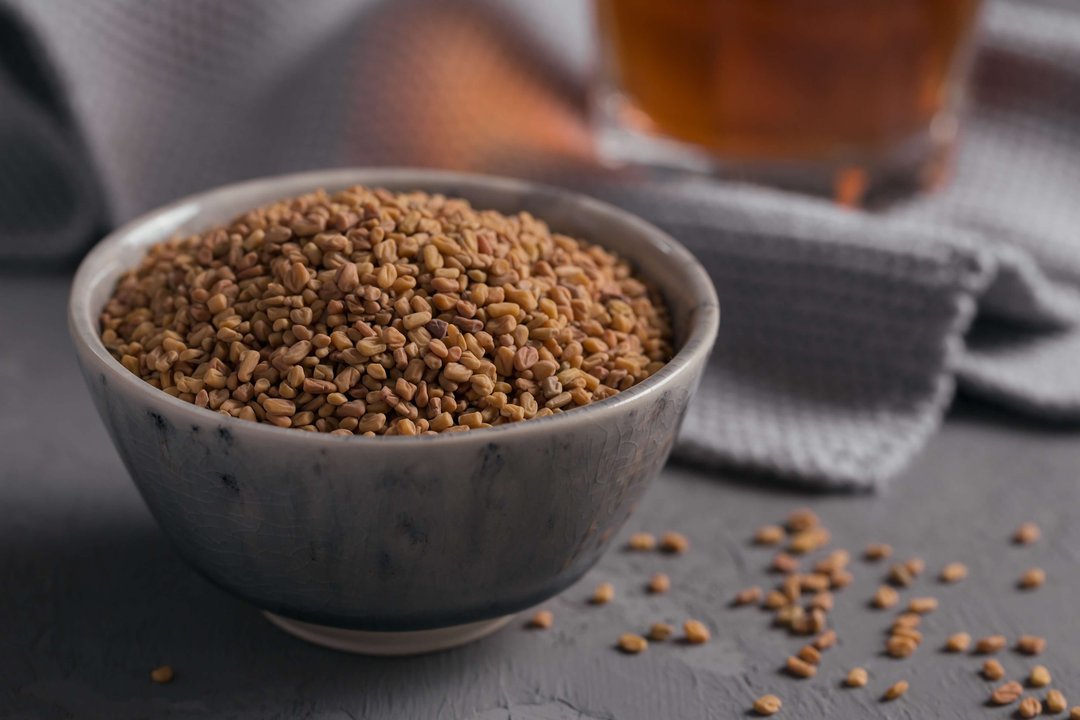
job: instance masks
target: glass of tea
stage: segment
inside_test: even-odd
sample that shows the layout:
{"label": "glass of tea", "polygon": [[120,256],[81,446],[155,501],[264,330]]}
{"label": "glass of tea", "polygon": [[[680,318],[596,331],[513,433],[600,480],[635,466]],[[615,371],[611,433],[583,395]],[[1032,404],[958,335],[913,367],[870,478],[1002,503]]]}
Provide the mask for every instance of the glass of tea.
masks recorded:
{"label": "glass of tea", "polygon": [[980,0],[595,0],[601,57],[593,102],[600,151],[607,159],[692,169],[834,195],[841,201],[856,203],[870,190],[897,185],[924,187],[938,181],[955,140],[973,48],[973,40]]}

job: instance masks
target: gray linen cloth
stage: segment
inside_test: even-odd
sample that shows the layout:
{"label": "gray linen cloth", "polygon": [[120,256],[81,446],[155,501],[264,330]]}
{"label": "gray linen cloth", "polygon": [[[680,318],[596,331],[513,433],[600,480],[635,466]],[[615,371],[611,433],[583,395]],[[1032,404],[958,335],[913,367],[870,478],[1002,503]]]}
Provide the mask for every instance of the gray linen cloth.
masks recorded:
{"label": "gray linen cloth", "polygon": [[715,280],[724,310],[719,345],[683,430],[677,456],[706,466],[735,465],[814,485],[857,488],[877,485],[904,467],[938,426],[957,388],[1017,412],[1054,421],[1080,421],[1080,14],[1070,0],[993,2],[988,6],[976,73],[973,114],[965,129],[954,178],[942,191],[871,212],[845,212],[824,201],[757,187],[686,177],[641,182],[602,172],[590,158],[583,99],[589,44],[587,7],[577,0],[474,2],[327,0],[193,0],[149,3],[132,0],[0,0],[0,261],[7,265],[73,258],[102,229],[183,194],[231,180],[314,167],[399,164],[443,166],[527,176],[574,185],[639,213],[668,230],[700,256]]}

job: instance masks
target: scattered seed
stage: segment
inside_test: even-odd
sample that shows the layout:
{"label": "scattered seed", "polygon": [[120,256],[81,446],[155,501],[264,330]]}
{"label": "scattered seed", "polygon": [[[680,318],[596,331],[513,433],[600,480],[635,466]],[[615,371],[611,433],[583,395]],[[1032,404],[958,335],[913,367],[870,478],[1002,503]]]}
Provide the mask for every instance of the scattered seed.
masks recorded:
{"label": "scattered seed", "polygon": [[151,670],[150,675],[153,682],[160,684],[166,684],[171,682],[174,678],[174,673],[173,668],[169,665],[162,665]]}
{"label": "scattered seed", "polygon": [[1007,642],[1006,638],[1001,635],[994,635],[981,638],[976,642],[975,652],[981,654],[989,654],[998,652],[1006,646]]}
{"label": "scattered seed", "polygon": [[1052,680],[1049,670],[1044,665],[1035,665],[1032,669],[1029,675],[1028,682],[1033,687],[1044,687],[1050,684]]}
{"label": "scattered seed", "polygon": [[887,609],[896,605],[899,600],[899,595],[895,589],[887,585],[883,585],[878,588],[871,601],[874,607],[881,609]]}
{"label": "scattered seed", "polygon": [[849,687],[864,687],[868,681],[868,673],[863,667],[855,667],[849,671],[845,679],[845,684]]}
{"label": "scattered seed", "polygon": [[909,683],[905,680],[901,680],[890,686],[885,692],[883,696],[883,700],[888,701],[892,701],[900,697],[905,694],[909,687]]}
{"label": "scattered seed", "polygon": [[788,547],[788,551],[797,554],[804,554],[819,549],[830,542],[831,537],[830,533],[825,529],[821,527],[813,527],[809,529],[800,531],[792,535]]}
{"label": "scattered seed", "polygon": [[963,632],[959,632],[949,636],[945,644],[945,649],[949,652],[958,653],[967,651],[971,644],[972,640],[970,634]]}
{"label": "scattered seed", "polygon": [[811,645],[806,645],[799,650],[797,654],[798,658],[808,663],[815,665],[820,664],[821,658],[821,654],[816,648]]}
{"label": "scattered seed", "polygon": [[938,600],[933,597],[917,597],[910,600],[908,607],[909,611],[920,614],[926,614],[932,612],[938,608]]}
{"label": "scattered seed", "polygon": [[994,689],[990,697],[991,704],[1000,705],[1008,705],[1017,701],[1023,695],[1023,688],[1019,682],[1015,681],[1010,681],[1001,685]]}
{"label": "scattered seed", "polygon": [[685,622],[683,627],[686,641],[691,644],[703,644],[709,641],[711,634],[708,628],[702,622],[691,619]]}
{"label": "scattered seed", "polygon": [[732,600],[732,606],[741,606],[756,603],[760,601],[762,596],[762,591],[760,587],[756,586],[752,586],[739,591]]}
{"label": "scattered seed", "polygon": [[608,603],[614,598],[615,590],[612,584],[604,582],[598,585],[589,600],[591,604],[602,605]]}
{"label": "scattered seed", "polygon": [[1069,720],[1080,720],[1080,706],[1074,706],[1070,711]]}
{"label": "scattered seed", "polygon": [[981,672],[984,677],[989,680],[1001,680],[1005,675],[1005,670],[999,661],[991,658],[986,660],[982,665]]}
{"label": "scattered seed", "polygon": [[539,610],[529,619],[528,626],[535,629],[549,629],[553,623],[553,613],[549,610]]}
{"label": "scattered seed", "polygon": [[886,645],[886,651],[889,656],[895,658],[900,659],[909,657],[917,648],[918,644],[913,638],[897,635],[893,635],[888,638]]}
{"label": "scattered seed", "polygon": [[832,610],[834,606],[834,598],[831,592],[827,591],[820,591],[813,596],[810,601],[810,608],[817,608],[825,612],[828,612]]}
{"label": "scattered seed", "polygon": [[839,570],[833,572],[830,577],[830,587],[833,589],[841,589],[850,585],[853,580],[852,574],[846,570]]}
{"label": "scattered seed", "polygon": [[639,635],[631,633],[624,633],[618,637],[618,648],[623,652],[629,654],[637,654],[643,652],[648,646],[648,641]]}
{"label": "scattered seed", "polygon": [[776,695],[768,694],[760,697],[754,702],[753,707],[754,711],[759,715],[766,716],[771,716],[778,712],[782,706],[782,701]]}
{"label": "scattered seed", "polygon": [[782,542],[785,536],[785,532],[783,528],[777,525],[765,525],[758,529],[754,536],[754,540],[755,544],[769,546],[778,544]]}
{"label": "scattered seed", "polygon": [[1029,590],[1035,589],[1043,585],[1045,581],[1045,572],[1040,568],[1031,568],[1024,573],[1020,578],[1017,585],[1022,589]]}
{"label": "scattered seed", "polygon": [[1045,638],[1039,636],[1029,635],[1021,635],[1018,639],[1016,645],[1016,649],[1023,654],[1028,655],[1036,655],[1040,654],[1045,650],[1046,644]]}
{"label": "scattered seed", "polygon": [[798,560],[786,553],[782,552],[775,555],[770,566],[772,570],[786,574],[794,572],[798,569]]}
{"label": "scattered seed", "polygon": [[686,552],[689,548],[689,541],[683,534],[673,531],[668,531],[661,536],[659,546],[661,551],[672,554],[681,554]]}
{"label": "scattered seed", "polygon": [[902,587],[908,587],[913,581],[912,573],[908,570],[906,564],[895,564],[889,569],[888,580],[893,584]]}
{"label": "scattered seed", "polygon": [[1056,714],[1067,710],[1067,701],[1062,692],[1056,689],[1052,689],[1047,692],[1045,703],[1045,707],[1047,712],[1051,714]]}
{"label": "scattered seed", "polygon": [[660,594],[668,592],[670,588],[670,579],[665,573],[655,573],[650,579],[647,585],[647,590],[651,593],[656,594]]}
{"label": "scattered seed", "polygon": [[786,519],[786,527],[793,532],[801,532],[820,526],[820,521],[817,515],[809,508],[800,508],[791,512]]}
{"label": "scattered seed", "polygon": [[815,666],[796,656],[789,656],[786,662],[786,668],[789,673],[795,677],[802,679],[811,678],[816,674],[817,670]]}
{"label": "scattered seed", "polygon": [[891,545],[880,543],[874,543],[866,547],[863,554],[864,558],[869,561],[878,561],[890,557],[893,551]]}
{"label": "scattered seed", "polygon": [[915,628],[899,626],[893,629],[892,634],[893,637],[899,637],[908,638],[918,644],[922,642],[923,637],[921,632]]}
{"label": "scattered seed", "polygon": [[656,539],[654,535],[646,532],[636,532],[631,535],[627,544],[628,549],[635,551],[650,551],[656,548]]}
{"label": "scattered seed", "polygon": [[822,633],[816,638],[813,640],[812,645],[817,649],[823,651],[832,647],[836,644],[837,636],[835,630],[829,629]]}
{"label": "scattered seed", "polygon": [[894,619],[891,628],[894,632],[900,628],[916,628],[921,624],[922,616],[916,613],[910,612],[903,612]]}
{"label": "scattered seed", "polygon": [[775,610],[783,607],[789,605],[791,601],[789,599],[785,594],[777,590],[772,590],[767,593],[762,604],[764,608]]}
{"label": "scattered seed", "polygon": [[916,577],[922,574],[925,569],[925,562],[920,557],[913,557],[904,562],[904,566],[910,574],[911,576]]}
{"label": "scattered seed", "polygon": [[946,564],[940,574],[940,581],[947,583],[955,583],[967,577],[968,573],[968,569],[964,564],[957,562]]}
{"label": "scattered seed", "polygon": [[1024,698],[1020,703],[1018,710],[1019,716],[1023,718],[1034,718],[1042,713],[1042,704],[1037,698],[1029,696]]}
{"label": "scattered seed", "polygon": [[659,622],[653,624],[650,628],[648,636],[648,639],[655,641],[664,641],[668,639],[673,635],[675,630],[673,626],[667,623]]}

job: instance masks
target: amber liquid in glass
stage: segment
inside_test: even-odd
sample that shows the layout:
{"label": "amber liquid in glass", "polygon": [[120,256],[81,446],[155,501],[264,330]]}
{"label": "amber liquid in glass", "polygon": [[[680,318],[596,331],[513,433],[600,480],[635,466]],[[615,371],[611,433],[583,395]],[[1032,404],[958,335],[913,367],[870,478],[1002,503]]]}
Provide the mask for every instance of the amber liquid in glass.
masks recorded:
{"label": "amber liquid in glass", "polygon": [[979,0],[597,0],[597,16],[602,45],[602,64],[626,106],[621,121],[647,133],[688,143],[719,157],[738,160],[831,161],[871,165],[900,145],[926,136],[935,118],[953,111],[965,61]]}

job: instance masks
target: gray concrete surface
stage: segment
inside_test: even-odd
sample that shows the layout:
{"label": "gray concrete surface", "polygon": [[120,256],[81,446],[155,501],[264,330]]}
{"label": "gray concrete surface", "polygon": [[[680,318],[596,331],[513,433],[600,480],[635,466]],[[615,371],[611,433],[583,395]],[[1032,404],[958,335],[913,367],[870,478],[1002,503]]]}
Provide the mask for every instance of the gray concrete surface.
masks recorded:
{"label": "gray concrete surface", "polygon": [[[653,486],[626,531],[680,529],[694,545],[684,558],[612,552],[578,585],[548,604],[557,617],[552,631],[527,631],[518,622],[485,641],[455,651],[408,659],[367,659],[310,647],[272,628],[257,612],[211,585],[186,567],[156,529],[101,428],[75,367],[63,322],[67,276],[0,279],[0,718],[392,718],[494,720],[743,718],[756,695],[773,691],[786,701],[780,718],[1010,718],[1013,709],[984,707],[990,685],[975,674],[980,658],[943,654],[939,644],[953,631],[1043,634],[1050,640],[1042,661],[1054,672],[1055,684],[1080,705],[1080,624],[1077,620],[1080,554],[1080,434],[1024,424],[967,405],[956,412],[915,465],[881,495],[810,495],[734,474],[712,477],[687,468],[669,468]],[[769,628],[769,617],[755,609],[728,609],[727,600],[741,586],[762,582],[770,553],[747,544],[755,527],[805,503],[815,508],[833,531],[836,545],[856,549],[871,541],[890,542],[901,556],[919,554],[932,570],[958,559],[972,568],[968,581],[947,588],[926,577],[907,595],[934,594],[942,607],[923,623],[927,639],[912,659],[898,662],[880,654],[888,616],[865,606],[884,570],[856,560],[854,584],[840,596],[832,617],[841,639],[813,680],[796,681],[779,672],[784,660],[801,642]],[[642,656],[624,656],[612,649],[617,636],[661,619],[679,622],[690,615],[708,622],[715,638],[707,645],[655,644]],[[1007,542],[1015,525],[1030,518],[1043,526],[1044,540],[1028,549]],[[1048,585],[1032,594],[1015,590],[1015,578],[1032,564],[1047,569]],[[584,600],[601,580],[615,583],[618,597],[606,607],[590,607]],[[674,587],[667,596],[647,596],[642,585],[653,571],[668,572]],[[870,669],[868,689],[841,689],[841,677],[856,663]],[[877,701],[882,689],[901,677],[912,684],[907,696],[889,705]],[[149,682],[148,670],[161,662],[174,665],[177,679],[165,687]],[[999,655],[1010,675],[1018,676],[1035,662],[1010,651]]]}

